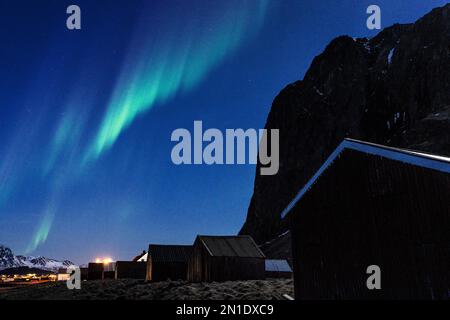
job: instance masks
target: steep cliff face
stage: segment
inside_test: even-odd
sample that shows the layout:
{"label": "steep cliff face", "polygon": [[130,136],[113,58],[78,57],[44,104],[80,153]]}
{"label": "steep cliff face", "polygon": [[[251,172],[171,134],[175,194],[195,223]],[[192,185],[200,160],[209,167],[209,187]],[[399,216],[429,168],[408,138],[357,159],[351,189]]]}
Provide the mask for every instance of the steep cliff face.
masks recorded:
{"label": "steep cliff face", "polygon": [[378,143],[430,152],[443,155],[450,155],[450,4],[431,12],[413,24],[395,25],[384,30],[372,39],[355,39],[345,36],[334,39],[320,56],[315,57],[303,80],[289,85],[275,98],[266,125],[267,129],[280,129],[280,170],[276,176],[264,176],[256,175],[254,189],[246,221],[240,233],[252,235],[258,243],[268,241],[284,231],[286,227],[280,217],[280,213],[326,158],[344,138],[349,137]]}

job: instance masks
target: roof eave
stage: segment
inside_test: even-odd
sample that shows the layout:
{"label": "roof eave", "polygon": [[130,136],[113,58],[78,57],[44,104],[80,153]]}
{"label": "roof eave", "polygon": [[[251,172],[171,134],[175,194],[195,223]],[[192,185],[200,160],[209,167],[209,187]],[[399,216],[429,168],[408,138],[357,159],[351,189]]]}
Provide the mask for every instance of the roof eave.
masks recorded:
{"label": "roof eave", "polygon": [[282,218],[286,217],[296,204],[313,185],[322,174],[333,162],[340,154],[343,150],[348,149],[379,156],[393,160],[402,162],[446,173],[450,173],[450,158],[447,158],[415,151],[403,149],[394,148],[363,141],[347,138],[338,146],[322,165],[319,169],[307,183],[299,192],[296,196],[281,213]]}

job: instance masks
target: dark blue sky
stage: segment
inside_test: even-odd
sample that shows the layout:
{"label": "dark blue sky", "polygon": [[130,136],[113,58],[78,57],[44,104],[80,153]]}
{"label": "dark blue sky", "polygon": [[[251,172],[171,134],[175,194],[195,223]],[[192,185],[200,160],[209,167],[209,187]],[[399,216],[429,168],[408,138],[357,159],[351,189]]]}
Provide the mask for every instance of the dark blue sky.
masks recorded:
{"label": "dark blue sky", "polygon": [[[334,37],[345,34],[357,37],[375,35],[366,26],[366,7],[372,3],[381,6],[383,27],[399,22],[412,22],[435,7],[443,5],[446,1],[401,0],[371,1],[232,0],[220,1],[178,0],[174,1],[42,0],[38,1],[0,0],[0,242],[17,252],[72,260],[77,263],[85,263],[98,256],[110,256],[114,259],[129,259],[152,243],[191,243],[197,234],[235,234],[243,224],[253,189],[255,167],[251,165],[229,166],[174,166],[169,155],[174,144],[170,139],[172,131],[178,128],[193,128],[193,120],[201,120],[206,128],[263,128],[273,98],[286,84],[302,78],[314,56],[319,54]],[[71,4],[80,5],[82,12],[82,31],[66,30],[66,7]]]}

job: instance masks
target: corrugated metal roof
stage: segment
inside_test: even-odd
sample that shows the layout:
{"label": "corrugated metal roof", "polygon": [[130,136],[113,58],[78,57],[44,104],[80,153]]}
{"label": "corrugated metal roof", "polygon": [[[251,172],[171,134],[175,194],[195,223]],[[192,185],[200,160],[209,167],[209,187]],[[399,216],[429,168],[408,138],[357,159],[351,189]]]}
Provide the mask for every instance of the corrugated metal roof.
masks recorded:
{"label": "corrugated metal roof", "polygon": [[390,147],[352,139],[344,139],[344,141],[338,146],[315,174],[299,192],[296,196],[281,213],[281,217],[285,218],[295,205],[311,187],[322,174],[344,150],[349,149],[397,161],[446,173],[450,173],[450,158],[404,149]]}
{"label": "corrugated metal roof", "polygon": [[191,254],[192,246],[180,245],[159,245],[149,244],[149,253],[153,262],[187,262]]}
{"label": "corrugated metal roof", "polygon": [[266,261],[265,259],[265,269],[266,271],[275,272],[292,272],[292,270],[287,261],[285,260],[271,260],[267,259]]}
{"label": "corrugated metal roof", "polygon": [[212,256],[233,257],[265,258],[265,256],[250,236],[199,236],[199,238]]}

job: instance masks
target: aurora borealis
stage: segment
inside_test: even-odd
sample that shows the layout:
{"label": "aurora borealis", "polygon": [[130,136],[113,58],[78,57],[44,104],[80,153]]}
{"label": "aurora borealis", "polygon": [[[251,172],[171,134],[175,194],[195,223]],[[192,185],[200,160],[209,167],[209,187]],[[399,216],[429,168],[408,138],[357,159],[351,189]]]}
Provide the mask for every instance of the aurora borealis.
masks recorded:
{"label": "aurora borealis", "polygon": [[[235,234],[243,223],[252,192],[255,166],[247,165],[216,168],[205,166],[177,167],[170,161],[171,132],[178,128],[191,127],[194,120],[202,120],[205,126],[219,128],[262,128],[274,98],[285,85],[302,78],[311,61],[333,37],[342,34],[365,36],[373,34],[364,28],[368,1],[306,1],[242,0],[210,1],[204,0],[132,1],[82,0],[78,1],[50,0],[34,1],[0,0],[0,226],[0,243],[10,247],[17,253],[40,255],[83,263],[96,256],[130,259],[151,243],[191,243],[197,234]],[[400,1],[395,5],[385,0],[377,2],[385,8],[383,24],[412,21],[433,7],[441,5],[446,1]],[[70,31],[65,28],[66,7],[75,2],[82,12],[82,29]]]}
{"label": "aurora borealis", "polygon": [[[128,127],[137,116],[151,108],[157,103],[162,103],[171,98],[179,92],[187,92],[197,85],[205,76],[212,69],[228,55],[232,54],[238,47],[260,28],[265,17],[269,0],[251,1],[238,2],[234,1],[217,3],[204,20],[202,10],[196,10],[187,18],[183,15],[176,18],[176,25],[162,30],[160,34],[154,35],[149,38],[140,32],[133,38],[130,52],[128,52],[114,89],[104,117],[87,156],[97,158],[116,141],[122,131]],[[191,9],[191,5],[185,2],[177,11],[181,13]],[[145,23],[137,29],[146,29]]]}

